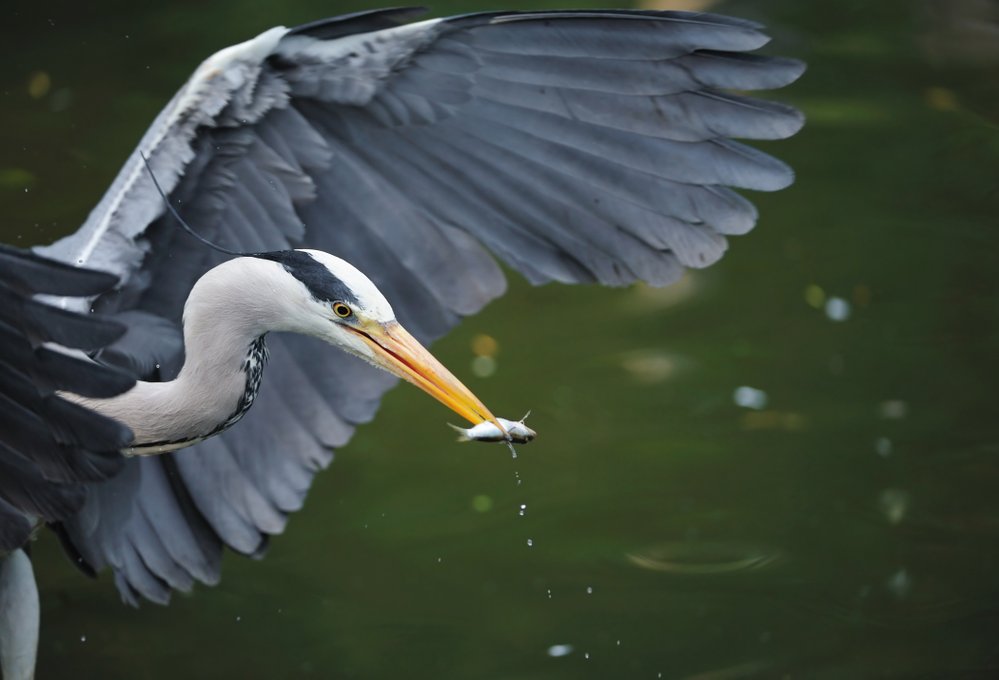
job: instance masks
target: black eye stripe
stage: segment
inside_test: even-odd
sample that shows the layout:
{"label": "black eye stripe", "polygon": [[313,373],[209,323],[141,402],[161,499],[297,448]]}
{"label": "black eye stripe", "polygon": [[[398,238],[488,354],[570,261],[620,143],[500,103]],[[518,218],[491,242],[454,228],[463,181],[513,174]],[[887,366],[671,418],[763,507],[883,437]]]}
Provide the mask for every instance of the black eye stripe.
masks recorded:
{"label": "black eye stripe", "polygon": [[300,251],[290,250],[254,254],[254,257],[279,263],[293,276],[303,284],[317,301],[331,303],[337,301],[356,305],[359,301],[349,286],[336,276],[324,265],[307,253]]}

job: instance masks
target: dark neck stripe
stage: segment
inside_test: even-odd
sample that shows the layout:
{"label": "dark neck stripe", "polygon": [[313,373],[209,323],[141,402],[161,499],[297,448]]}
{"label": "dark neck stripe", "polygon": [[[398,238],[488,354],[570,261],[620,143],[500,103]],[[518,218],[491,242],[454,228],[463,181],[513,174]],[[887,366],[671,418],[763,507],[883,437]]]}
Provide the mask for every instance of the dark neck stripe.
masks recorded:
{"label": "dark neck stripe", "polygon": [[316,300],[328,302],[339,301],[350,303],[358,303],[357,297],[347,285],[337,277],[324,265],[305,252],[294,250],[255,253],[253,257],[273,261],[282,265],[290,274],[303,283]]}

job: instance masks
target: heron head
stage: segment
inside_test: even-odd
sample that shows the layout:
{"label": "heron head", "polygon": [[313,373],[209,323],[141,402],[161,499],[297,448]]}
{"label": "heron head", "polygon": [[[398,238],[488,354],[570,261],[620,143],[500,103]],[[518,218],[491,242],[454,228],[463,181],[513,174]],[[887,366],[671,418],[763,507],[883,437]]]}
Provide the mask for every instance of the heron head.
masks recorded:
{"label": "heron head", "polygon": [[289,323],[284,329],[315,336],[350,353],[415,385],[472,423],[478,424],[486,420],[495,422],[495,418],[485,406],[408,332],[396,320],[391,306],[382,293],[368,277],[348,262],[325,252],[314,250],[295,250],[259,254],[254,257],[275,261],[298,283],[290,285],[297,291],[286,310]]}

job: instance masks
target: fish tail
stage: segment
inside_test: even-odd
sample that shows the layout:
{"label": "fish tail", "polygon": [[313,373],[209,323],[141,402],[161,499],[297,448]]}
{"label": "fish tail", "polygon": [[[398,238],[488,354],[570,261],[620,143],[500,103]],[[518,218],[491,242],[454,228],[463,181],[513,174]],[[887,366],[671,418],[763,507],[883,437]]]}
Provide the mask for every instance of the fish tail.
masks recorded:
{"label": "fish tail", "polygon": [[450,423],[447,423],[452,429],[459,433],[457,441],[462,442],[467,442],[472,440],[467,434],[467,430],[458,426],[454,425]]}

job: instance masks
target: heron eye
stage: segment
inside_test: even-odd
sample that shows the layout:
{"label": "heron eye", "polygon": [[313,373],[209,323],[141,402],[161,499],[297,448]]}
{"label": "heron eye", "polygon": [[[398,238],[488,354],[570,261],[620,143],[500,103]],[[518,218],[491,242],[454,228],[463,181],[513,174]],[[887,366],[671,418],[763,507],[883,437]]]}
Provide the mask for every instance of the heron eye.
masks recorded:
{"label": "heron eye", "polygon": [[347,318],[351,316],[352,312],[351,308],[347,305],[341,302],[335,302],[332,307],[333,310],[336,315],[341,318]]}

